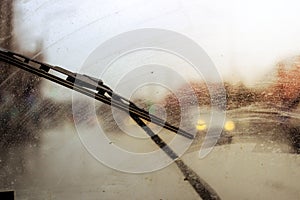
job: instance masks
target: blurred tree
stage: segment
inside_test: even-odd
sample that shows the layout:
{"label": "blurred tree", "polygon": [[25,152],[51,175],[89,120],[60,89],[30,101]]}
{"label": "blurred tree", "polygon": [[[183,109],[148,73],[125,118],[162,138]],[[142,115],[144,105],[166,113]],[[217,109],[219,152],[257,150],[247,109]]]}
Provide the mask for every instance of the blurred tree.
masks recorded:
{"label": "blurred tree", "polygon": [[299,103],[300,93],[300,57],[295,57],[289,62],[282,62],[277,65],[277,75],[278,73],[277,81],[274,87],[275,92],[278,94],[278,99],[275,99],[282,103],[282,105],[288,109],[293,109],[297,107]]}

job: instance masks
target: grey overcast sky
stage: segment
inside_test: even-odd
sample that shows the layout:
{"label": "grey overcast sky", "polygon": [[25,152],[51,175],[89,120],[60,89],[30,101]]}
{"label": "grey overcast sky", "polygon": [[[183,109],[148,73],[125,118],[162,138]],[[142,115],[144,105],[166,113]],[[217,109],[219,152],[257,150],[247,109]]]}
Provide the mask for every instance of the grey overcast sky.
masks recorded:
{"label": "grey overcast sky", "polygon": [[141,28],[159,28],[172,30],[184,34],[198,43],[209,55],[225,79],[238,79],[248,83],[256,81],[280,60],[295,55],[300,55],[300,2],[296,0],[279,0],[269,1],[255,0],[249,1],[227,0],[223,1],[211,0],[118,0],[103,1],[89,0],[49,0],[45,1],[35,0],[16,0],[16,26],[14,32],[17,36],[23,49],[34,49],[36,39],[42,40],[44,45],[44,52],[47,57],[47,61],[76,71],[82,64],[91,51],[103,42],[112,37],[123,32]]}

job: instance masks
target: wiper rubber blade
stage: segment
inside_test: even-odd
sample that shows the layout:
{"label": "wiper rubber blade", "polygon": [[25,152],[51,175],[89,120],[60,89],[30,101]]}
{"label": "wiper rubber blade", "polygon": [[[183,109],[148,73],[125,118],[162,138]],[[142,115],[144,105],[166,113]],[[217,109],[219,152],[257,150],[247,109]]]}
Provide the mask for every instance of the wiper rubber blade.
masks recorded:
{"label": "wiper rubber blade", "polygon": [[[193,135],[183,130],[178,127],[174,126],[143,109],[142,109],[137,106],[132,102],[114,92],[114,91],[104,84],[102,80],[83,74],[74,73],[58,66],[54,66],[32,59],[20,54],[0,49],[0,60],[34,74],[71,89],[93,98],[104,103],[129,113],[131,115],[135,115],[145,120],[153,123],[166,129],[189,139],[194,139]],[[49,73],[51,69],[52,70],[66,76],[68,78],[64,79],[54,74]]]}

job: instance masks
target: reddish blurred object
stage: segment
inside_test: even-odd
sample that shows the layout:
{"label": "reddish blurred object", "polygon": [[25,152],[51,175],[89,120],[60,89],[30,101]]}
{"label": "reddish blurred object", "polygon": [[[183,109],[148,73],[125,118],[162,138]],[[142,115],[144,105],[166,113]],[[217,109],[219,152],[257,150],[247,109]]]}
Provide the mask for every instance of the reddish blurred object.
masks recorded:
{"label": "reddish blurred object", "polygon": [[300,91],[300,56],[298,56],[291,59],[281,62],[277,65],[277,80],[275,84],[272,89],[272,94],[276,94],[273,99],[277,103],[281,102],[283,107],[284,106],[288,108],[288,109],[292,109],[299,105]]}

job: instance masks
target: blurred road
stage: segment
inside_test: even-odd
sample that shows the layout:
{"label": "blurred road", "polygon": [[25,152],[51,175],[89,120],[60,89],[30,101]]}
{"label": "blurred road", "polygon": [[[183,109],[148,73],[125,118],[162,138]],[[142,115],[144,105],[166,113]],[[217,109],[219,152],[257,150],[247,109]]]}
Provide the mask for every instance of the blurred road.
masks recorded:
{"label": "blurred road", "polygon": [[[200,199],[197,195],[174,164],[153,173],[137,174],[128,174],[113,170],[96,161],[86,150],[81,143],[73,125],[68,122],[61,126],[51,130],[44,130],[41,144],[37,146],[15,148],[9,152],[10,158],[5,169],[15,173],[6,172],[5,185],[1,188],[12,189],[16,191],[16,199],[183,199]],[[300,195],[300,187],[298,183],[300,176],[300,155],[295,154],[255,151],[256,145],[255,140],[248,143],[241,143],[229,144],[215,147],[212,153],[202,160],[198,159],[198,151],[194,151],[183,156],[183,160],[216,190],[222,199],[297,199]],[[135,145],[137,149],[147,148],[144,143],[139,144],[128,144],[127,138],[116,132],[120,141],[124,139],[128,146]],[[86,130],[86,134],[93,134],[94,126]]]}

